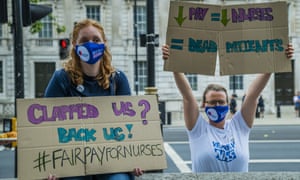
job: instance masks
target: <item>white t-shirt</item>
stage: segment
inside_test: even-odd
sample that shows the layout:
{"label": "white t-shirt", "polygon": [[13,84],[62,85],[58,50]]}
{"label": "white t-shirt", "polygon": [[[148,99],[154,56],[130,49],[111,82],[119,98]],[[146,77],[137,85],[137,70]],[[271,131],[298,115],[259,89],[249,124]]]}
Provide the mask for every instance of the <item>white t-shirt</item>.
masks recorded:
{"label": "white t-shirt", "polygon": [[293,96],[293,101],[295,104],[298,100],[298,96]]}
{"label": "white t-shirt", "polygon": [[226,120],[224,127],[224,129],[220,129],[213,126],[208,123],[200,114],[198,119],[194,127],[191,131],[187,130],[189,138],[190,149],[191,153],[192,166],[192,170],[194,173],[203,172],[248,172],[249,152],[249,139],[250,129],[245,122],[239,110],[232,118],[231,120]]}

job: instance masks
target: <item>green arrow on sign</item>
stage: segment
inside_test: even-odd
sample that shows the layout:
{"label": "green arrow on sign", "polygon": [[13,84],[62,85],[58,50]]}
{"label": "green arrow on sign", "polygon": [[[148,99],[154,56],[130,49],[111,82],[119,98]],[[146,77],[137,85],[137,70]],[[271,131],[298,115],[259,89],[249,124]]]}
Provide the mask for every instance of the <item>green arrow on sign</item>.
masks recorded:
{"label": "green arrow on sign", "polygon": [[180,26],[181,26],[183,22],[186,18],[187,17],[183,17],[183,6],[179,6],[178,17],[174,17],[176,21],[179,25]]}
{"label": "green arrow on sign", "polygon": [[222,16],[221,21],[224,26],[228,25],[227,24],[230,20],[231,19],[227,19],[227,9],[222,9]]}

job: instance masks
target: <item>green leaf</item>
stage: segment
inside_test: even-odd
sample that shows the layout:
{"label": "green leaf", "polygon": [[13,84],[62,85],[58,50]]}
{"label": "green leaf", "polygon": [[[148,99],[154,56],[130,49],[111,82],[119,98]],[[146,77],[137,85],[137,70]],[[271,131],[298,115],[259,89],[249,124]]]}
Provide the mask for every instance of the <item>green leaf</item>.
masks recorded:
{"label": "green leaf", "polygon": [[58,34],[62,33],[66,31],[66,27],[64,26],[57,25],[56,30]]}
{"label": "green leaf", "polygon": [[33,34],[37,33],[41,31],[43,27],[43,24],[39,21],[35,22],[35,23],[31,25],[30,30],[31,33]]}

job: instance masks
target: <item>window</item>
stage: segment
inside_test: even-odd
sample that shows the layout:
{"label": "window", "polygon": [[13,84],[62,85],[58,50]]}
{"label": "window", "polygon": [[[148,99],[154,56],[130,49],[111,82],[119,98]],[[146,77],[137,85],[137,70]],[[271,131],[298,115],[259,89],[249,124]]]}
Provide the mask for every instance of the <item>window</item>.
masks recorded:
{"label": "window", "polygon": [[35,98],[44,97],[44,93],[48,83],[51,78],[53,73],[55,70],[55,63],[40,63],[36,62],[34,67],[35,67]]}
{"label": "window", "polygon": [[243,89],[243,76],[241,75],[236,75],[228,77],[230,78],[229,80],[230,82],[229,81],[230,85],[230,89],[233,90],[239,89]]}
{"label": "window", "polygon": [[196,90],[195,91],[198,89],[197,76],[196,74],[186,74],[186,76],[191,86],[192,90]]}
{"label": "window", "polygon": [[292,72],[276,73],[275,74],[275,105],[279,105],[277,104],[284,105],[292,105],[294,104],[293,100],[295,85],[294,86],[295,79],[294,75],[295,67],[295,61],[293,60],[291,61],[292,65]]}
{"label": "window", "polygon": [[39,46],[52,46],[52,42],[54,42],[51,40],[53,36],[53,26],[52,21],[50,17],[51,16],[47,16],[41,19],[41,24],[42,22],[43,27],[39,33],[39,40],[38,40],[36,45]]}
{"label": "window", "polygon": [[139,81],[138,89],[139,91],[143,91],[146,86],[147,88],[147,73],[148,75],[147,66],[147,62],[145,61],[139,61],[138,64],[138,83]]}
{"label": "window", "polygon": [[86,10],[87,18],[95,20],[99,22],[100,22],[100,6],[86,6]]}
{"label": "window", "polygon": [[138,38],[140,34],[145,34],[147,33],[147,29],[146,14],[146,7],[144,6],[137,6],[136,12],[137,12],[136,16],[137,20],[137,32]]}

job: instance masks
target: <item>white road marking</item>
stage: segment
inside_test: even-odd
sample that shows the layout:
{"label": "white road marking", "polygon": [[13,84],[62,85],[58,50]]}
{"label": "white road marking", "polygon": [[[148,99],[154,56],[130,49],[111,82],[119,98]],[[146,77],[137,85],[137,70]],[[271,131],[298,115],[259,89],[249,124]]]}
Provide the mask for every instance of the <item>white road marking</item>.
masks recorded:
{"label": "white road marking", "polygon": [[[253,159],[248,162],[250,163],[300,163],[300,159]],[[183,161],[187,164],[191,164],[193,162],[191,161]]]}
{"label": "white road marking", "polygon": [[[300,143],[300,140],[250,140],[249,143]],[[189,142],[187,141],[165,141],[165,143],[172,144],[189,144]]]}
{"label": "white road marking", "polygon": [[190,173],[191,171],[191,170],[187,164],[186,161],[183,160],[175,151],[168,143],[164,143],[164,147],[166,152],[177,167],[181,173]]}
{"label": "white road marking", "polygon": [[300,159],[252,159],[252,160],[250,159],[249,163],[300,163]]}
{"label": "white road marking", "polygon": [[250,140],[249,143],[299,143],[300,141],[300,140]]}

